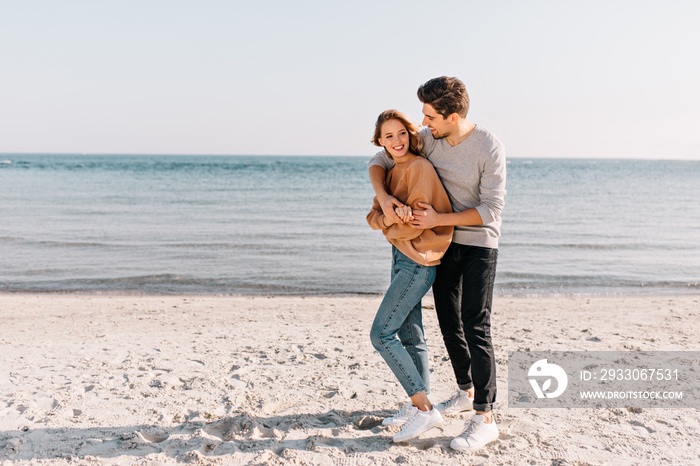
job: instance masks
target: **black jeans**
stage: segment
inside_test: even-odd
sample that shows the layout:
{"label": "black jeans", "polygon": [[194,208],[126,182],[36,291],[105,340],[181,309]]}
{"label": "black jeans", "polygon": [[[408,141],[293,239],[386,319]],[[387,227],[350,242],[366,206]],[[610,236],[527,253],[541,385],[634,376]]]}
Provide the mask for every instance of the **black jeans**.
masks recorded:
{"label": "black jeans", "polygon": [[464,390],[475,387],[474,409],[478,411],[490,411],[496,398],[496,387],[495,360],[491,336],[491,324],[490,319],[498,250],[494,249],[452,243],[437,268],[437,273],[433,288],[436,310],[444,342],[451,361],[459,388]]}

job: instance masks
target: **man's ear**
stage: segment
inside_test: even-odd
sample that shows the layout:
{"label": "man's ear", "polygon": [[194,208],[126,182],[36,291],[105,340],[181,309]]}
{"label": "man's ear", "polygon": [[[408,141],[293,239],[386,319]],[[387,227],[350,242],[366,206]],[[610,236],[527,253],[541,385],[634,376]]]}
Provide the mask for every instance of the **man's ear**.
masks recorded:
{"label": "man's ear", "polygon": [[452,124],[457,124],[460,118],[460,115],[457,113],[453,113],[449,115],[449,119]]}

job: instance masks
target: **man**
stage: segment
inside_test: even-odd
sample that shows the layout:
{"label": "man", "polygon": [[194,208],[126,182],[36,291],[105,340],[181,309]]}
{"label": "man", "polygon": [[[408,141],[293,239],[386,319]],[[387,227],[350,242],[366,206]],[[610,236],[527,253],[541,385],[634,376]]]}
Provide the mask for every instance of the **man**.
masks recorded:
{"label": "man", "polygon": [[[491,413],[496,397],[495,360],[490,331],[490,316],[501,223],[500,214],[504,205],[506,170],[505,151],[500,141],[491,133],[467,120],[469,97],[464,84],[458,79],[445,76],[429,80],[418,89],[418,96],[423,104],[423,128],[420,133],[424,143],[424,152],[435,168],[450,198],[453,213],[438,213],[429,205],[420,203],[421,210],[414,210],[411,226],[421,229],[448,226],[455,226],[452,242],[437,269],[437,275],[433,288],[436,310],[445,345],[455,373],[458,389],[452,397],[435,406],[444,414],[454,414],[474,408],[475,414],[460,435],[451,441],[451,448],[458,450],[477,449],[498,438],[498,429]],[[370,160],[369,175],[378,200],[385,215],[393,222],[402,222],[393,209],[402,206],[401,202],[387,194],[384,185],[387,171],[394,163],[381,151]]]}

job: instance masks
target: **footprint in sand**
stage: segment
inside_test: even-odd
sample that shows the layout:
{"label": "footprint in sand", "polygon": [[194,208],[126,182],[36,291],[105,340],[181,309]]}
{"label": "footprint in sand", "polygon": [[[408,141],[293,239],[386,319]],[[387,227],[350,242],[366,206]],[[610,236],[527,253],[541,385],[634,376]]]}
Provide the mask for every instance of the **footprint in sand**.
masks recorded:
{"label": "footprint in sand", "polygon": [[169,435],[164,432],[157,432],[153,433],[145,431],[135,431],[135,432],[124,434],[120,437],[123,442],[129,442],[135,445],[143,445],[155,443],[160,443],[168,439]]}
{"label": "footprint in sand", "polygon": [[383,419],[379,418],[375,416],[364,416],[353,423],[357,429],[362,430],[370,430],[376,427],[382,423]]}
{"label": "footprint in sand", "polygon": [[138,435],[147,442],[154,443],[160,443],[168,439],[169,435],[166,432],[160,433],[137,432]]}

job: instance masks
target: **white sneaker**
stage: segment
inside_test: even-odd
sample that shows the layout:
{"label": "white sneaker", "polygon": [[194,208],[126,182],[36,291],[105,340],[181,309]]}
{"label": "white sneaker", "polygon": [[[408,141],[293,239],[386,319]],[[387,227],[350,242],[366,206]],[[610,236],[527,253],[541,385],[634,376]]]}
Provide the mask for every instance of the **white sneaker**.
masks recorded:
{"label": "white sneaker", "polygon": [[428,430],[442,423],[443,419],[440,413],[435,408],[425,413],[414,406],[411,406],[409,412],[409,416],[407,420],[403,425],[398,433],[394,435],[393,440],[396,443],[407,441],[416,437]]}
{"label": "white sneaker", "polygon": [[474,415],[472,419],[467,424],[462,433],[451,441],[450,447],[455,450],[461,451],[478,449],[499,438],[499,432],[494,419],[491,424],[484,423],[484,415]]}
{"label": "white sneaker", "polygon": [[468,411],[473,409],[473,398],[469,397],[467,392],[463,390],[456,390],[450,398],[435,405],[435,407],[441,414],[448,415],[458,414],[463,411]]}
{"label": "white sneaker", "polygon": [[399,411],[392,416],[384,419],[382,422],[382,426],[388,426],[403,425],[407,421],[410,409],[412,406],[412,402],[409,400]]}

